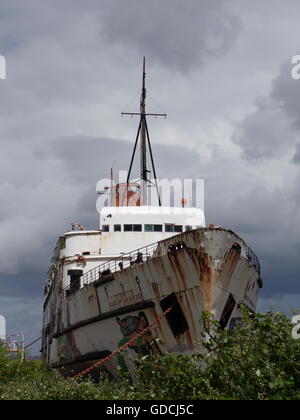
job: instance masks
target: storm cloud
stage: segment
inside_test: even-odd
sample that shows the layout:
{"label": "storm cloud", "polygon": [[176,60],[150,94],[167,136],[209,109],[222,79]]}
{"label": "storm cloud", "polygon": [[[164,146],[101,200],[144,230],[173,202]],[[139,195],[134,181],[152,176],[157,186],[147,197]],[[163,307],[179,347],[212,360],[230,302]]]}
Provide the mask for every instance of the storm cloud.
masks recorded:
{"label": "storm cloud", "polygon": [[225,3],[217,0],[190,0],[185,3],[179,0],[165,0],[163,4],[160,0],[149,1],[131,0],[125,2],[121,0],[116,0],[102,10],[103,25],[102,29],[105,39],[131,48],[136,47],[141,55],[145,54],[161,64],[174,70],[188,70],[196,65],[201,66],[208,59],[216,55],[224,54],[235,42],[241,28],[240,20],[233,12],[228,10],[233,5],[231,1]]}

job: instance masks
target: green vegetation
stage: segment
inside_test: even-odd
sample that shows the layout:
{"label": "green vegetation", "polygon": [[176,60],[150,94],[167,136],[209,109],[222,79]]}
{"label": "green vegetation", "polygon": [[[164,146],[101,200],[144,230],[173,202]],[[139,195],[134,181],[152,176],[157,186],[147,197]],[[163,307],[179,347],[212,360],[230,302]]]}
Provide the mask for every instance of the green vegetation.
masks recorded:
{"label": "green vegetation", "polygon": [[106,381],[96,385],[89,380],[79,381],[63,378],[56,372],[49,369],[41,362],[31,361],[10,360],[0,348],[0,399],[8,400],[25,399],[73,400],[128,399],[212,399],[218,400],[231,399],[272,400],[276,399],[293,400],[300,400],[300,341],[292,338],[292,324],[284,314],[278,313],[259,314],[252,317],[245,311],[243,323],[232,331],[222,331],[209,314],[203,314],[201,321],[205,331],[210,337],[209,342],[203,338],[198,344],[199,352],[191,357],[168,354],[161,356],[144,356],[139,358],[137,367],[138,383],[134,385],[122,371],[123,380],[120,384]]}

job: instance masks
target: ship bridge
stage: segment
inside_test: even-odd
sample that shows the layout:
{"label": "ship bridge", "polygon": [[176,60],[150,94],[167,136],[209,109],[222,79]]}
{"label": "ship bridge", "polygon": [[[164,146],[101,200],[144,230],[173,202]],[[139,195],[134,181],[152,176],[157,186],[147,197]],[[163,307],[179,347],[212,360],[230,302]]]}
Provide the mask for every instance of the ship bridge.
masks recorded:
{"label": "ship bridge", "polygon": [[102,209],[100,217],[101,233],[101,254],[106,255],[126,253],[143,246],[166,239],[177,234],[194,229],[205,227],[205,218],[203,210],[195,208],[165,207],[160,206],[123,206],[119,207],[106,207]]}

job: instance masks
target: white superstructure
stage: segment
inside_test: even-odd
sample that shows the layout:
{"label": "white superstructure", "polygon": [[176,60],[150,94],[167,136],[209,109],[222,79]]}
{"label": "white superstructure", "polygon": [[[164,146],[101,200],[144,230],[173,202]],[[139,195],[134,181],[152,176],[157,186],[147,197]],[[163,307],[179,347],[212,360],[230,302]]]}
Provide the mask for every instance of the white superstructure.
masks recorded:
{"label": "white superstructure", "polygon": [[[135,250],[171,237],[177,234],[196,229],[205,227],[205,221],[204,210],[193,208],[142,206],[122,206],[120,207],[104,207],[101,212],[100,221],[100,229],[91,231],[87,230],[66,232],[59,240],[57,245],[58,249],[59,259],[64,259],[63,280],[63,288],[69,287],[70,282],[70,278],[68,274],[69,270],[82,270],[82,275],[91,270],[101,263]],[[50,276],[48,284],[52,283],[51,276],[52,271],[50,267]],[[52,268],[56,268],[56,264],[52,264]]]}
{"label": "white superstructure", "polygon": [[101,227],[102,231],[101,240],[101,254],[106,255],[125,253],[168,238],[176,234],[201,227],[205,227],[205,220],[204,213],[201,209],[191,208],[159,207],[145,206],[139,207],[108,207],[103,209],[101,213]]}

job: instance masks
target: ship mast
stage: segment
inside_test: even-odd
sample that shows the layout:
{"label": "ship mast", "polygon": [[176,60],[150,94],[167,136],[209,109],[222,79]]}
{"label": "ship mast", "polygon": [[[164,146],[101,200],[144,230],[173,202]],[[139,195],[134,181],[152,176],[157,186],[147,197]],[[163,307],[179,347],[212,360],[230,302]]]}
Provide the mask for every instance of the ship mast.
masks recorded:
{"label": "ship mast", "polygon": [[167,117],[167,114],[146,113],[146,82],[145,84],[146,76],[146,61],[144,56],[143,63],[143,70],[142,91],[140,101],[140,113],[132,113],[122,112],[122,115],[140,116],[140,121],[137,133],[133,152],[128,173],[127,183],[129,183],[133,163],[136,152],[137,145],[140,140],[140,166],[141,188],[141,205],[148,205],[147,189],[148,183],[152,182],[148,178],[148,173],[150,173],[147,167],[147,145],[148,145],[155,184],[156,189],[157,191],[159,206],[161,206],[161,199],[159,193],[155,168],[147,121],[147,116],[162,117]]}
{"label": "ship mast", "polygon": [[145,66],[145,56],[143,62],[143,74],[142,91],[140,105],[141,126],[140,141],[140,159],[141,163],[140,167],[141,171],[141,204],[146,206],[147,202],[147,176],[148,172],[147,167],[147,155],[146,132],[146,92],[145,81],[146,77]]}

